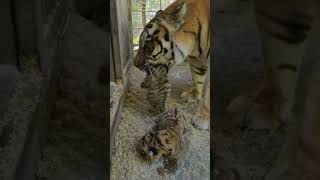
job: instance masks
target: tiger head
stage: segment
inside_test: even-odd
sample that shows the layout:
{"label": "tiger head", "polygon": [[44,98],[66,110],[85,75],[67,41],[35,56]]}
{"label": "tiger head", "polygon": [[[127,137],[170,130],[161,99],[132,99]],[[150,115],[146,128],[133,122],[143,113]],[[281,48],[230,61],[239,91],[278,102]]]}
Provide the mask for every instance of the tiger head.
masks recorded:
{"label": "tiger head", "polygon": [[175,64],[175,50],[174,52],[175,47],[174,32],[180,29],[180,28],[184,22],[184,17],[186,13],[186,5],[187,4],[183,3],[169,13],[161,10],[158,11],[155,16],[144,28],[140,36],[139,47],[137,54],[134,60],[134,65],[141,70],[145,71],[146,73],[150,73],[150,66],[160,64],[166,65],[168,69]]}
{"label": "tiger head", "polygon": [[175,137],[174,139],[172,135],[168,130],[161,130],[156,132],[152,131],[149,132],[141,138],[137,145],[137,149],[138,153],[143,160],[151,162],[159,159],[164,156],[168,156],[172,155],[177,148],[178,141],[175,141]]}

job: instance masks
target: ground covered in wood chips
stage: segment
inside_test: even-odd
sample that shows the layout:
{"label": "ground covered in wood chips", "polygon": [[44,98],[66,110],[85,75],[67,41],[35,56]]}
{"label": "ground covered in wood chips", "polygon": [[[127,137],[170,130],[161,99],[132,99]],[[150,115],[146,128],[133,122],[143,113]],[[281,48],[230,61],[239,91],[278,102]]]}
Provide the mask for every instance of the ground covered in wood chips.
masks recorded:
{"label": "ground covered in wood chips", "polygon": [[163,163],[160,161],[149,165],[141,162],[134,147],[136,142],[148,131],[154,126],[148,119],[154,116],[149,110],[151,107],[146,99],[146,90],[140,88],[140,84],[145,76],[141,71],[134,67],[132,67],[132,71],[130,75],[129,85],[129,89],[126,95],[126,101],[124,105],[124,112],[116,135],[115,146],[113,150],[112,165],[112,174],[111,178],[114,180],[138,180],[175,179],[180,180],[197,179],[205,180],[210,178],[210,142],[209,131],[201,131],[194,128],[190,123],[192,115],[195,114],[197,105],[198,104],[186,103],[181,102],[180,95],[185,89],[191,85],[191,76],[189,72],[189,66],[186,62],[185,64],[179,65],[170,70],[169,75],[169,80],[172,85],[172,89],[169,104],[170,107],[176,107],[187,117],[187,127],[184,135],[183,136],[182,148],[183,148],[177,171],[173,174],[163,172]]}

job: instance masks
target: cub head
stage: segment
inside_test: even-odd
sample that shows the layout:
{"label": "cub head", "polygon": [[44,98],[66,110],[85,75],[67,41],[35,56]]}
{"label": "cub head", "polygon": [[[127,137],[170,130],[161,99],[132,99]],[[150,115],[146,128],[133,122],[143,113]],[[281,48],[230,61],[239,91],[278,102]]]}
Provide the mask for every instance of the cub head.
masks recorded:
{"label": "cub head", "polygon": [[175,149],[176,145],[175,141],[173,140],[172,135],[166,130],[162,130],[160,131],[154,132],[150,131],[140,139],[138,143],[136,148],[137,148],[138,153],[143,160],[151,162],[151,161],[158,160],[163,156],[166,155],[172,155]]}
{"label": "cub head", "polygon": [[153,70],[150,66],[158,64],[162,64],[167,66],[169,69],[174,63],[174,41],[172,33],[176,31],[180,28],[183,23],[184,17],[186,13],[186,4],[182,2],[182,4],[169,13],[159,10],[156,15],[144,28],[140,36],[139,47],[137,54],[134,60],[134,65],[138,68],[148,73]]}

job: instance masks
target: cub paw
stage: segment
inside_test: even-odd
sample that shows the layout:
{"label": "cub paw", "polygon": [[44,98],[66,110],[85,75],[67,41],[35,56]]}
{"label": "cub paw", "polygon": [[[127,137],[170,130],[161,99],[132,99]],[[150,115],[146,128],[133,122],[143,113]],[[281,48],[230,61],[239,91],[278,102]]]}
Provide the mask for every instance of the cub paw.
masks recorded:
{"label": "cub paw", "polygon": [[175,158],[170,157],[166,157],[165,159],[164,157],[164,167],[168,172],[173,174],[177,171],[178,167],[178,160]]}
{"label": "cub paw", "polygon": [[193,87],[189,89],[182,93],[181,97],[183,102],[199,102],[201,97],[201,93],[199,92],[198,91],[195,87]]}
{"label": "cub paw", "polygon": [[201,130],[209,130],[210,128],[210,113],[206,110],[204,108],[200,108],[196,114],[192,119],[192,122],[191,122],[194,127]]}

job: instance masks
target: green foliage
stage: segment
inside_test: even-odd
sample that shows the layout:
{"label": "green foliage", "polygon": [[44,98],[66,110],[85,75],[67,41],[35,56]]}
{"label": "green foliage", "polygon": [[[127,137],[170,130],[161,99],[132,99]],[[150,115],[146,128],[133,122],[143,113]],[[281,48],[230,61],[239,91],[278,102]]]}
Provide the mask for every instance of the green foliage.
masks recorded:
{"label": "green foliage", "polygon": [[139,43],[139,35],[135,35],[137,36],[133,36],[133,43],[134,45],[138,45]]}

